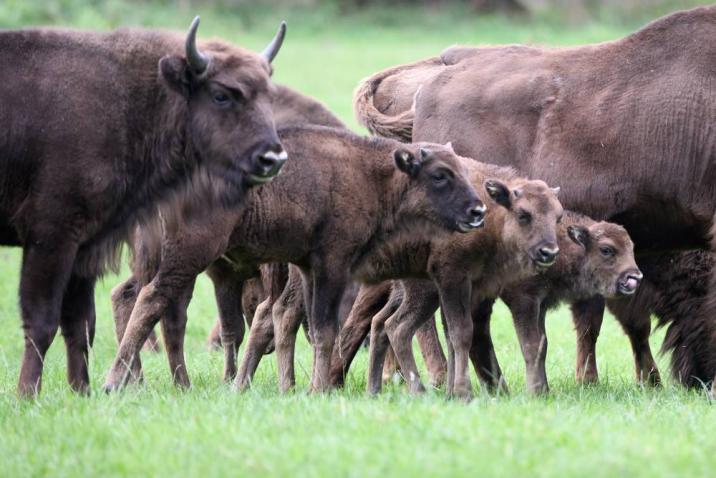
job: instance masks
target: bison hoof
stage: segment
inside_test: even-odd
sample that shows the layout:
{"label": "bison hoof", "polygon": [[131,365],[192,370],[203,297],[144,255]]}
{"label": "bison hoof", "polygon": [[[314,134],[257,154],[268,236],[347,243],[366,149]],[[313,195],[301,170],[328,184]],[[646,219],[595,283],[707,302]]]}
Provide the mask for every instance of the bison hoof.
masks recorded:
{"label": "bison hoof", "polygon": [[119,391],[121,387],[118,384],[110,382],[106,382],[102,387],[103,392],[107,394],[110,394]]}

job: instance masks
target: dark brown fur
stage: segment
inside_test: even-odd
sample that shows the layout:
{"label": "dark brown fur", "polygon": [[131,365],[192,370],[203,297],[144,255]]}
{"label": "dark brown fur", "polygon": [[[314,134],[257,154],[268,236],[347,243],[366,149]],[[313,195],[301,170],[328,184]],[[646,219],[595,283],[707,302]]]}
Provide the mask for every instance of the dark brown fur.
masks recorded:
{"label": "dark brown fur", "polygon": [[702,310],[708,297],[708,279],[712,273],[715,262],[712,254],[704,251],[691,251],[682,253],[646,255],[637,261],[647,277],[635,296],[627,301],[607,301],[607,305],[631,339],[635,360],[636,375],[639,380],[648,377],[651,353],[648,341],[652,313],[656,316],[659,326],[668,326],[662,350],[671,352],[671,372],[673,379],[688,387],[704,387],[716,376],[716,320],[713,316],[704,314]]}
{"label": "dark brown fur", "polygon": [[[231,203],[241,199],[248,174],[258,174],[258,157],[268,151],[280,151],[269,104],[270,66],[261,56],[216,40],[200,46],[212,59],[206,72],[196,76],[184,57],[184,36],[164,32],[122,29],[107,34],[54,29],[30,29],[0,32],[1,93],[0,132],[0,242],[24,248],[20,287],[20,301],[26,345],[17,392],[22,396],[34,395],[40,389],[44,356],[60,326],[67,347],[69,384],[77,391],[87,391],[89,383],[87,368],[88,349],[94,338],[94,281],[107,265],[115,265],[118,247],[138,219],[151,215],[156,202],[180,191],[198,200],[205,195]],[[246,99],[238,110],[234,101],[218,112],[209,93],[221,81],[228,91],[243,89]]]}
{"label": "dark brown fur", "polygon": [[[637,253],[698,248],[716,250],[716,235],[712,234],[716,204],[716,75],[716,7],[710,6],[671,14],[620,40],[593,45],[551,49],[515,45],[483,48],[451,47],[437,57],[387,70],[365,80],[357,89],[355,107],[358,119],[376,133],[413,140],[452,141],[458,153],[516,167],[527,176],[540,177],[563,188],[562,203],[570,209],[624,225],[635,242]],[[582,320],[590,324],[599,313],[599,303],[578,305],[574,310],[587,314]],[[700,322],[716,315],[716,293],[700,308]]]}
{"label": "dark brown fur", "polygon": [[[475,162],[472,171],[473,184],[484,184],[481,194],[493,204],[483,229],[471,234],[428,240],[416,238],[385,244],[359,272],[358,276],[370,282],[392,277],[413,277],[417,279],[403,280],[405,292],[416,300],[403,300],[394,320],[385,323],[387,336],[383,329],[383,323],[391,316],[388,305],[373,319],[369,373],[369,390],[375,394],[380,389],[383,360],[389,337],[412,392],[422,390],[410,347],[412,336],[424,321],[431,317],[437,306],[439,290],[446,314],[455,325],[448,340],[457,343],[459,358],[467,360],[472,332],[469,314],[465,325],[464,316],[470,309],[470,292],[473,286],[482,293],[495,293],[509,277],[518,280],[521,274],[527,275],[535,273],[539,250],[556,248],[556,221],[563,212],[554,192],[541,181],[530,181],[515,176],[513,171]],[[462,369],[455,394],[469,396],[469,379]],[[333,363],[332,380],[337,382],[344,369],[343,356]],[[523,223],[521,217],[529,213],[532,218]],[[438,286],[437,291],[431,281],[416,278],[432,279]],[[420,290],[412,294],[415,283]],[[487,178],[500,178],[506,185],[497,180]],[[401,324],[400,331],[394,329]],[[339,344],[346,335],[342,334]]]}
{"label": "dark brown fur", "polygon": [[[439,228],[456,229],[463,223],[472,221],[479,199],[466,178],[468,161],[458,157],[449,149],[438,145],[402,145],[392,141],[362,138],[341,130],[314,127],[283,130],[280,138],[293,158],[275,181],[248,194],[244,207],[231,211],[217,210],[175,230],[167,229],[162,246],[162,260],[157,273],[139,294],[115,361],[107,379],[106,388],[113,389],[126,383],[130,364],[136,360],[139,349],[160,317],[172,373],[177,384],[187,386],[189,381],[183,356],[183,341],[186,319],[186,301],[190,298],[195,276],[223,254],[234,264],[234,269],[251,272],[262,262],[290,262],[299,266],[306,281],[304,296],[306,300],[315,362],[312,386],[313,390],[324,390],[328,387],[327,373],[337,325],[337,309],[349,275],[358,270],[379,244],[405,234],[434,234]],[[239,373],[237,383],[244,383]]]}
{"label": "dark brown fur", "polygon": [[[545,313],[565,301],[573,302],[589,299],[596,295],[612,298],[625,293],[633,293],[642,275],[636,264],[633,253],[633,244],[625,230],[620,226],[611,223],[597,222],[579,214],[567,212],[558,230],[558,240],[560,253],[554,265],[543,273],[507,287],[499,296],[511,311],[526,366],[528,390],[533,393],[542,393],[548,390],[545,362],[548,342],[544,327]],[[475,369],[480,370],[480,357],[488,353],[479,349],[479,344],[473,343],[471,355]],[[489,321],[492,303],[483,303],[477,314]],[[630,277],[634,278],[633,288],[621,289]],[[493,380],[500,382],[503,377],[495,376]]]}

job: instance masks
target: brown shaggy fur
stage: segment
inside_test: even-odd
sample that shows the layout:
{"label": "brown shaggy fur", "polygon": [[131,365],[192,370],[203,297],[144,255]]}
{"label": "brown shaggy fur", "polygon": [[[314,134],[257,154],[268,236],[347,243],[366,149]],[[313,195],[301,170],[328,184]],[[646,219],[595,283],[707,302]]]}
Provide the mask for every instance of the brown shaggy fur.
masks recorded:
{"label": "brown shaggy fur", "polygon": [[[281,152],[269,104],[271,67],[262,56],[217,40],[199,45],[211,58],[208,68],[199,74],[185,61],[185,36],[149,30],[125,29],[104,33],[51,29],[0,31],[0,64],[13,66],[0,71],[1,96],[0,126],[0,244],[24,247],[20,289],[20,302],[26,344],[17,392],[24,397],[39,392],[45,354],[60,326],[67,347],[68,380],[74,391],[88,391],[88,347],[93,343],[95,319],[93,290],[96,277],[116,261],[118,247],[138,220],[153,215],[157,201],[168,199],[179,191],[196,201],[217,196],[225,203],[240,201],[248,176],[264,174],[259,158],[267,152]],[[221,109],[212,101],[219,89],[230,96]],[[235,91],[244,93],[239,109]]]}
{"label": "brown shaggy fur", "polygon": [[[139,350],[155,323],[161,319],[172,374],[177,385],[190,385],[183,355],[183,340],[186,321],[186,308],[196,275],[224,254],[236,269],[251,275],[260,263],[290,262],[299,266],[306,281],[304,289],[314,350],[313,390],[326,390],[329,363],[337,326],[337,308],[349,274],[356,272],[380,244],[404,235],[434,234],[443,229],[455,230],[474,220],[479,200],[467,177],[468,160],[456,156],[448,147],[432,144],[405,145],[392,141],[359,137],[345,131],[320,127],[282,129],[280,138],[292,158],[276,180],[248,194],[244,206],[233,210],[216,210],[174,230],[167,229],[162,246],[162,259],[157,273],[139,294],[105,387],[112,390],[125,384]],[[245,383],[239,373],[237,383]]]}
{"label": "brown shaggy fur", "polygon": [[[716,85],[714,78],[716,52],[716,5],[666,15],[621,40],[592,45],[549,49],[517,45],[478,48],[455,46],[436,57],[384,71],[366,79],[357,91],[355,109],[360,121],[377,133],[420,141],[452,142],[458,153],[516,167],[529,177],[538,177],[563,188],[562,201],[566,208],[624,225],[634,241],[637,253],[700,249],[716,251],[716,237],[712,233],[716,204]],[[699,311],[705,321],[716,314],[716,288]],[[599,314],[599,303],[582,304],[574,309],[589,316]],[[389,131],[396,118],[409,118],[414,108],[412,130],[401,120],[394,134]],[[579,318],[591,324],[592,317]]]}
{"label": "brown shaggy fur", "polygon": [[671,373],[674,379],[688,387],[701,387],[707,385],[716,376],[716,318],[701,312],[708,297],[708,279],[712,273],[715,262],[712,254],[704,251],[690,251],[681,253],[657,254],[640,257],[638,262],[647,277],[635,296],[630,301],[607,301],[607,305],[630,337],[634,354],[637,379],[646,379],[654,366],[648,342],[652,314],[656,316],[659,326],[668,326],[662,350],[671,352]]}
{"label": "brown shaggy fur", "polygon": [[[514,171],[474,162],[472,184],[485,184],[485,189],[481,193],[493,206],[487,216],[484,229],[472,234],[427,240],[415,238],[394,243],[386,243],[359,272],[358,277],[370,282],[391,277],[415,277],[405,281],[403,286],[409,296],[417,286],[418,291],[411,295],[416,300],[403,300],[396,319],[383,324],[391,316],[390,302],[373,320],[369,373],[369,390],[373,393],[380,391],[383,360],[389,337],[411,390],[418,393],[422,388],[410,347],[412,336],[424,321],[431,317],[437,306],[439,291],[446,315],[452,323],[449,341],[454,342],[458,357],[466,366],[472,332],[472,322],[469,316],[471,290],[479,290],[481,294],[501,289],[502,281],[510,277],[515,280],[535,272],[540,258],[538,251],[544,248],[556,250],[556,222],[563,212],[554,192],[541,181],[531,181],[514,176]],[[465,371],[460,367],[454,393],[466,397],[470,395],[469,379]],[[343,372],[343,358],[335,354],[331,378],[335,384]],[[342,332],[338,349],[343,352],[343,339],[347,335]],[[416,278],[432,279],[439,289],[430,281]]]}

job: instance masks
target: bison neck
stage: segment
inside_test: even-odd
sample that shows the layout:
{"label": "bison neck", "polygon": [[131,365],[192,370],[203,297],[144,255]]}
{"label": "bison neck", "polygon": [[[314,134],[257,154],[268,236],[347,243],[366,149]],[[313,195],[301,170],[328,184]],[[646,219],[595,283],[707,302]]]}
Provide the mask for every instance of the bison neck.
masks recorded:
{"label": "bison neck", "polygon": [[[107,217],[111,219],[102,225],[95,236],[81,246],[78,256],[78,268],[89,274],[100,273],[106,265],[116,269],[116,254],[112,252],[128,235],[132,227],[139,222],[155,220],[160,207],[170,205],[172,210],[176,209],[176,204],[186,202],[186,186],[192,178],[198,176],[197,168],[198,162],[188,137],[188,114],[185,102],[166,92],[154,79],[153,84],[139,89],[142,97],[135,97],[128,106],[125,136],[127,142],[126,155],[119,159],[115,167],[117,178],[122,178],[122,183],[116,185],[117,198]],[[143,117],[138,117],[140,110]]]}
{"label": "bison neck", "polygon": [[391,278],[423,276],[425,269],[424,264],[429,253],[430,238],[445,232],[434,223],[414,209],[408,196],[412,187],[410,179],[405,175],[396,171],[391,163],[389,175],[383,172],[381,179],[375,182],[383,199],[374,230],[369,240],[356,257],[352,271],[356,279],[369,283],[374,283]]}

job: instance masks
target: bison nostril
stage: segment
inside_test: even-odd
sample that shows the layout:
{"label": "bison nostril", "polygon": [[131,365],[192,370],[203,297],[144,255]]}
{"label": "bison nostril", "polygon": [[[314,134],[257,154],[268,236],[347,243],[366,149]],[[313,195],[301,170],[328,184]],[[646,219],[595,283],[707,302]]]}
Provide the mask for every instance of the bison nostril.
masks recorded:
{"label": "bison nostril", "polygon": [[483,219],[486,208],[483,206],[478,206],[471,208],[468,212],[468,213],[472,218],[477,219]]}
{"label": "bison nostril", "polygon": [[256,157],[257,164],[264,172],[268,173],[273,172],[277,172],[278,168],[287,160],[287,156],[286,151],[282,150],[278,153],[272,151],[268,151]]}
{"label": "bison nostril", "polygon": [[550,262],[554,260],[557,256],[559,252],[559,247],[541,247],[538,251],[541,259],[545,262]]}

